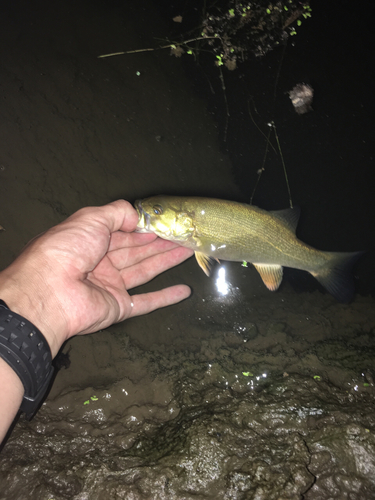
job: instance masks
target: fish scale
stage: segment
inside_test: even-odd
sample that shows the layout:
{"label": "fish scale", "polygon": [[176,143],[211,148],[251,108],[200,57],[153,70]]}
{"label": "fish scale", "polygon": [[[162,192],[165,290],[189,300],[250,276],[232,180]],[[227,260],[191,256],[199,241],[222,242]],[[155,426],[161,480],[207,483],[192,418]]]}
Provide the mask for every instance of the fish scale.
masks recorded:
{"label": "fish scale", "polygon": [[[306,264],[310,262],[309,270],[313,270],[326,260],[324,253],[314,249],[297,239],[294,233],[285,221],[276,217],[272,213],[250,205],[213,199],[187,198],[182,197],[177,204],[173,204],[174,213],[185,214],[191,218],[197,230],[197,237],[181,244],[194,250],[198,249],[205,254],[220,260],[241,261],[274,264],[277,257],[280,265],[306,270]],[[204,206],[204,209],[197,210],[196,206]]]}

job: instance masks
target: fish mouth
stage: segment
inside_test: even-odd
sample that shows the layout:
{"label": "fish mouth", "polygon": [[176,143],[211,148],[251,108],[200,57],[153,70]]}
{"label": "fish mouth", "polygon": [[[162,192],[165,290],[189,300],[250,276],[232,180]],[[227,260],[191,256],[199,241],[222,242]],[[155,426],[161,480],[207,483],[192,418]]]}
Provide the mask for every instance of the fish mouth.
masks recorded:
{"label": "fish mouth", "polygon": [[142,200],[136,200],[134,205],[139,217],[139,219],[135,232],[140,233],[149,233],[153,231],[150,228],[150,215],[146,212],[144,210],[142,206]]}

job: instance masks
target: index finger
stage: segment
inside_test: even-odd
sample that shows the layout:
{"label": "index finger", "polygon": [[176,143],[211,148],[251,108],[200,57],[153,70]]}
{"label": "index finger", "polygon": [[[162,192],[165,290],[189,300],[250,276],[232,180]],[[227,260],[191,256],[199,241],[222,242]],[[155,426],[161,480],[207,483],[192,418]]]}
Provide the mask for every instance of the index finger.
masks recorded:
{"label": "index finger", "polygon": [[121,199],[103,206],[95,207],[86,207],[79,210],[63,222],[52,228],[39,238],[35,243],[45,247],[48,252],[52,247],[55,253],[55,257],[58,261],[75,269],[80,273],[84,273],[93,269],[109,250],[111,233],[119,231],[133,232],[138,222],[138,214],[129,202]]}
{"label": "index finger", "polygon": [[109,231],[111,233],[118,231],[133,232],[137,225],[139,217],[137,212],[131,204],[125,200],[117,200],[106,205],[97,207],[86,207],[79,210],[67,219],[66,219],[65,223],[69,223],[73,221],[75,223],[79,222],[93,224],[97,223],[106,227]]}

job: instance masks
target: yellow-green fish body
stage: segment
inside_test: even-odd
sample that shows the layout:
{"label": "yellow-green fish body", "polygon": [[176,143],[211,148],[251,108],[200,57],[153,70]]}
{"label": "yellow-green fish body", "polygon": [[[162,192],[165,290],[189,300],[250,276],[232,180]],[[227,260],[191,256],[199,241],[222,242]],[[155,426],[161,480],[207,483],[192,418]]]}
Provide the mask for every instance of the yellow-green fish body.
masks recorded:
{"label": "yellow-green fish body", "polygon": [[255,266],[269,290],[276,290],[282,281],[282,267],[289,267],[308,271],[320,281],[338,300],[346,302],[351,299],[353,292],[353,283],[347,270],[362,252],[348,253],[326,252],[317,250],[299,240],[295,234],[299,213],[299,209],[292,209],[270,212],[251,205],[217,199],[194,197],[157,196],[136,202],[136,208],[140,217],[137,229],[140,232],[153,232],[162,238],[177,242],[181,245],[194,250],[198,263],[209,276],[210,259],[249,262]]}

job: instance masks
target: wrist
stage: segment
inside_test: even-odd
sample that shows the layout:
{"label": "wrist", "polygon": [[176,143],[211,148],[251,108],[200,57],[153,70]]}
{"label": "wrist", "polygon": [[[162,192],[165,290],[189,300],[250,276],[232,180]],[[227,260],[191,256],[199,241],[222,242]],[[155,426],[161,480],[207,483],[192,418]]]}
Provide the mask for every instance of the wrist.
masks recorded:
{"label": "wrist", "polygon": [[0,273],[0,297],[7,305],[11,311],[22,316],[36,327],[42,333],[49,345],[53,359],[55,357],[67,337],[64,335],[64,331],[59,320],[59,315],[55,313],[51,309],[51,293],[48,299],[44,293],[36,287],[27,286],[23,285],[24,279],[19,279],[10,272],[7,272],[9,268]]}
{"label": "wrist", "polygon": [[22,383],[16,372],[7,364],[7,362],[0,358],[0,369],[1,391],[0,420],[0,443],[2,442],[12,422],[20,407],[24,393],[24,388]]}

